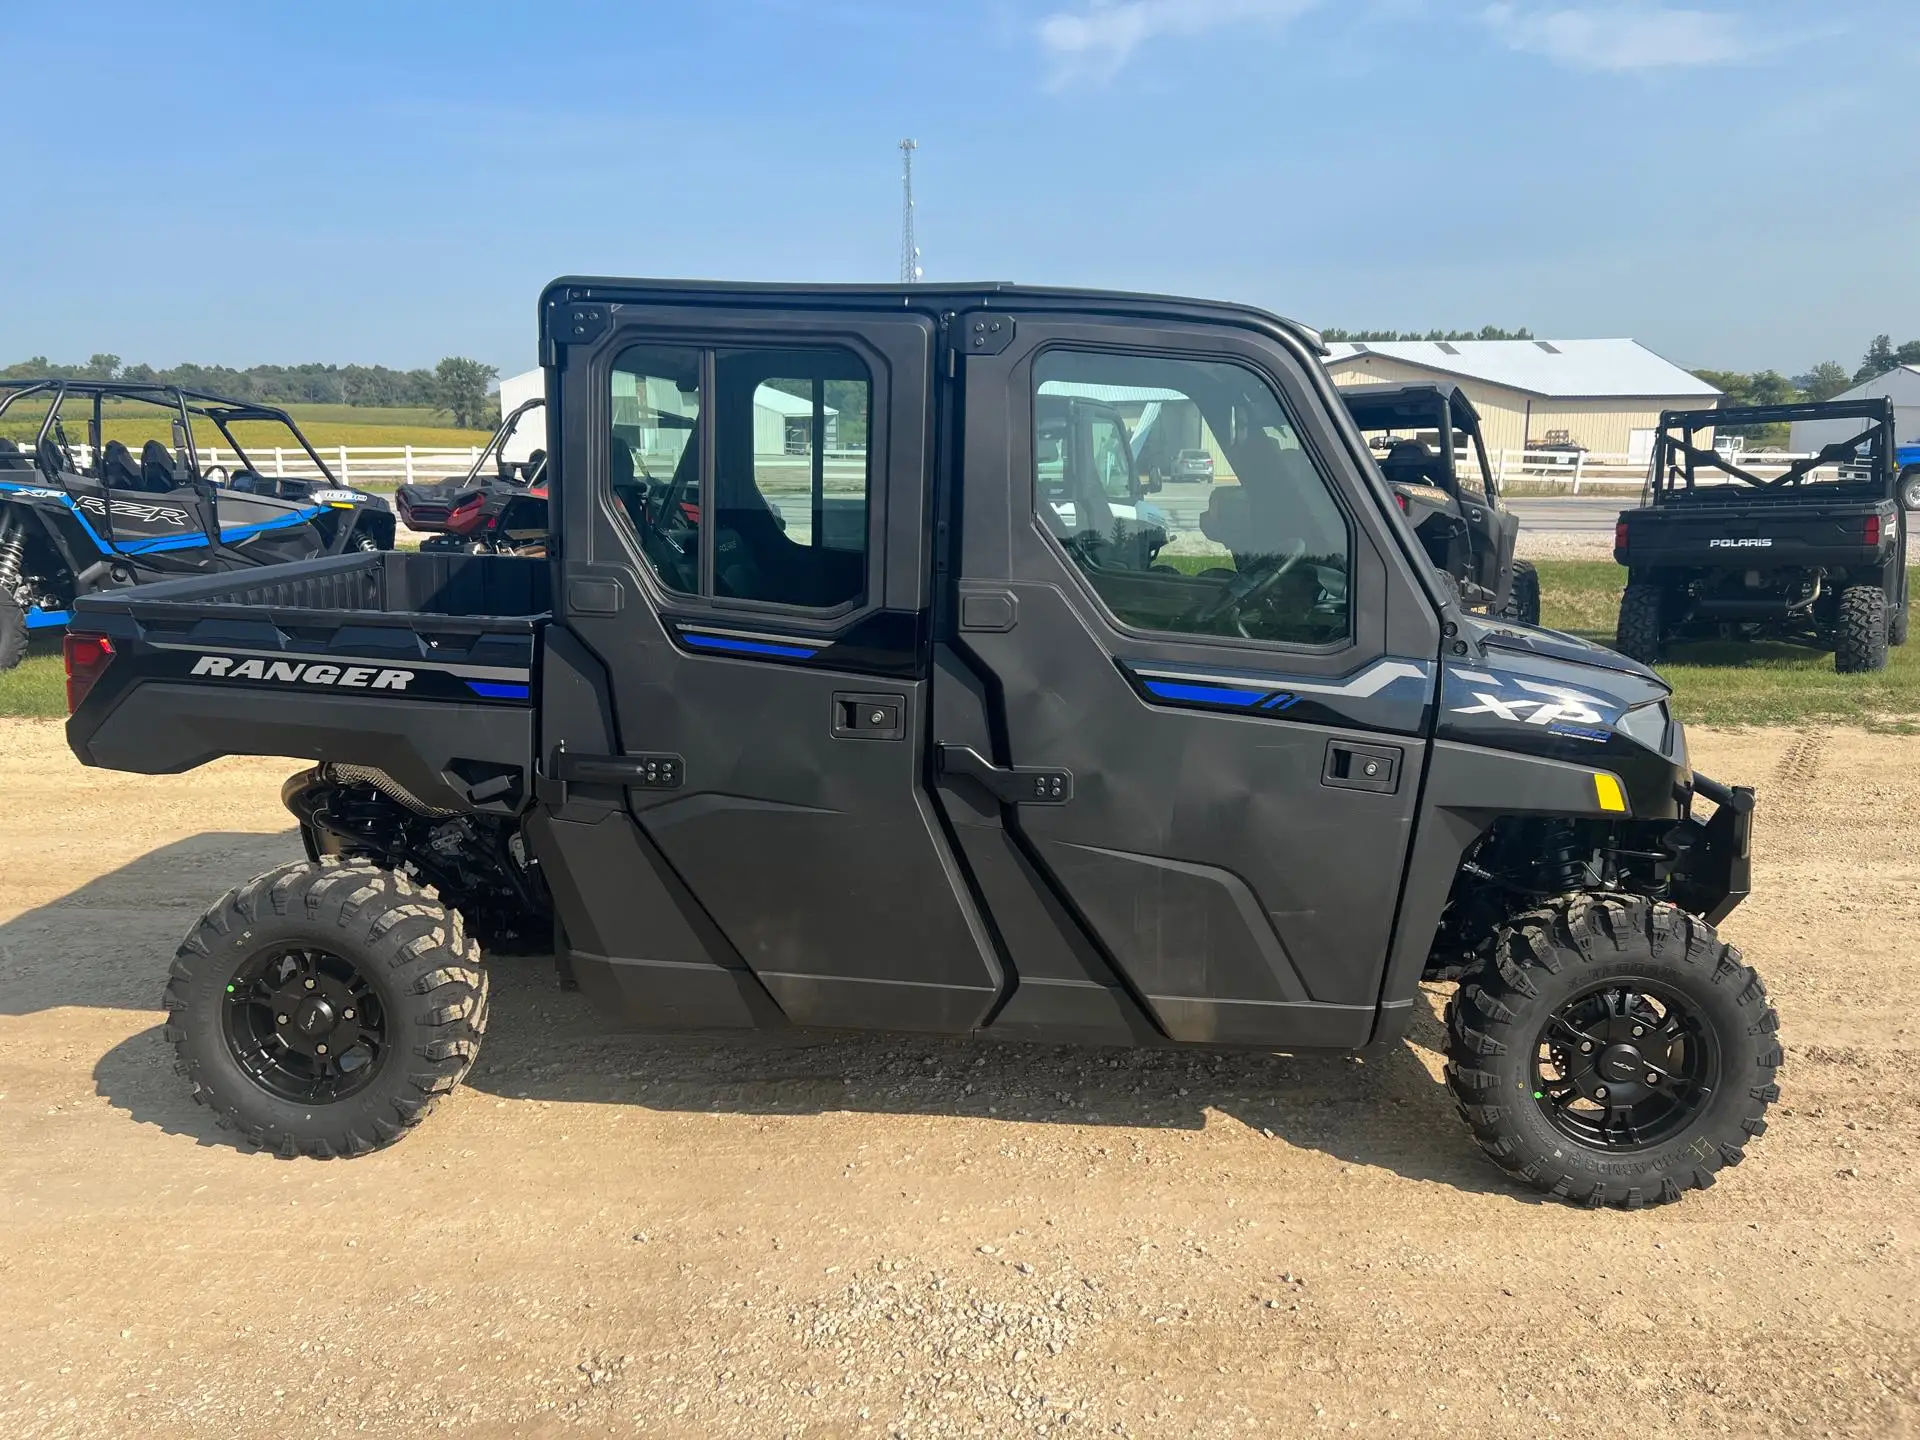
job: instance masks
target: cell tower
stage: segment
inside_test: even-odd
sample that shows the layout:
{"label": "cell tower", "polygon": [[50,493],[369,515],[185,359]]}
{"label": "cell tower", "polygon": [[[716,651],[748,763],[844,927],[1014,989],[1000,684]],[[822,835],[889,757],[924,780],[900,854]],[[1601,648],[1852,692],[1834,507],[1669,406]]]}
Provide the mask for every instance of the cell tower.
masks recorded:
{"label": "cell tower", "polygon": [[902,180],[902,213],[900,267],[900,279],[903,284],[917,283],[924,276],[920,261],[920,251],[916,243],[913,186],[913,154],[917,147],[917,141],[910,138],[898,142],[903,161]]}

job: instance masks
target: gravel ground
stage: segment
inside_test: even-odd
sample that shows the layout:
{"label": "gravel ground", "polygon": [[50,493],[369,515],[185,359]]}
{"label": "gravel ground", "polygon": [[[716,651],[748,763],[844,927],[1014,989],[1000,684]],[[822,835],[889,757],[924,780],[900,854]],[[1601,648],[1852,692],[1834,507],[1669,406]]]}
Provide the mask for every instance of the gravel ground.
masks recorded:
{"label": "gravel ground", "polygon": [[155,1006],[169,952],[197,911],[227,886],[298,852],[276,798],[288,762],[226,761],[189,776],[144,778],[80,770],[50,723],[0,722],[0,1295],[10,1358],[0,1376],[0,1436],[390,1434],[724,1436],[1134,1435],[1622,1436],[1911,1434],[1917,1405],[1915,983],[1920,980],[1919,737],[1787,731],[1694,734],[1696,760],[1713,774],[1762,786],[1755,897],[1725,927],[1770,981],[1789,1055],[1771,1130],[1714,1189],[1653,1213],[1583,1213],[1515,1193],[1476,1155],[1441,1088],[1433,1019],[1384,1059],[1098,1051],[865,1037],[615,1037],[531,961],[500,962],[488,1045],[468,1084],[401,1145],[355,1162],[290,1162],[231,1149],[174,1075]]}

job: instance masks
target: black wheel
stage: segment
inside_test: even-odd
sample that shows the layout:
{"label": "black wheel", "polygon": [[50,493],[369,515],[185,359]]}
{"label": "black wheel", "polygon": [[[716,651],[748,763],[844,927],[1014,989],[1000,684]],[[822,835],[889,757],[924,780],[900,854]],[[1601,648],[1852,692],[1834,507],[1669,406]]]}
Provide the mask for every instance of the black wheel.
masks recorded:
{"label": "black wheel", "polygon": [[29,643],[29,633],[24,612],[11,596],[0,592],[0,673],[16,667],[26,655]]}
{"label": "black wheel", "polygon": [[1901,471],[1898,483],[1898,498],[1903,508],[1910,511],[1920,510],[1920,465],[1911,465]]}
{"label": "black wheel", "polygon": [[1663,623],[1664,594],[1659,586],[1645,584],[1629,584],[1623,594],[1617,619],[1615,648],[1624,655],[1648,665],[1657,664],[1664,640]]}
{"label": "black wheel", "polygon": [[1853,585],[1841,590],[1834,634],[1835,668],[1838,673],[1863,673],[1884,669],[1888,663],[1889,621],[1885,592],[1877,585]]}
{"label": "black wheel", "polygon": [[1703,921],[1674,907],[1634,897],[1579,895],[1516,917],[1497,932],[1480,965],[1460,986],[1447,1010],[1447,1081],[1481,1148],[1514,1179],[1566,1201],[1633,1208],[1676,1200],[1687,1190],[1710,1186],[1721,1167],[1739,1163],[1749,1140],[1764,1133],[1781,1055],[1775,1015],[1758,975]]}
{"label": "black wheel", "polygon": [[1908,639],[1910,600],[1910,594],[1904,589],[1898,601],[1888,609],[1887,637],[1889,646],[1903,646]]}
{"label": "black wheel", "polygon": [[167,1029],[196,1100],[214,1109],[220,1125],[283,1156],[330,1157],[363,1153],[397,1139],[429,1113],[435,1100],[458,1085],[476,1057],[486,1021],[487,983],[478,945],[466,936],[460,918],[403,876],[360,861],[329,857],[282,866],[223,896],[194,927],[178,950],[164,997]]}
{"label": "black wheel", "polygon": [[1540,624],[1541,598],[1539,575],[1532,561],[1516,560],[1513,564],[1512,582],[1507,600],[1496,613],[1498,617],[1531,626]]}

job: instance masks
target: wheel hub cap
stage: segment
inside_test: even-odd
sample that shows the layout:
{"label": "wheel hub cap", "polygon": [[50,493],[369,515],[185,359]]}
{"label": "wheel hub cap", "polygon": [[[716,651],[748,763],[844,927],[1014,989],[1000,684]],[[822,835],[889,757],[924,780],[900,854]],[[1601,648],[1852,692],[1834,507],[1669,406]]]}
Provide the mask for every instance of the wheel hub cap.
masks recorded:
{"label": "wheel hub cap", "polygon": [[284,947],[264,952],[243,965],[227,988],[225,1027],[230,1051],[254,1082],[278,1097],[304,1103],[329,1103],[355,1092],[370,1080],[388,1050],[383,1008],[369,981],[350,961],[328,951]]}
{"label": "wheel hub cap", "polygon": [[1586,1147],[1610,1151],[1639,1150],[1663,1143],[1690,1126],[1706,1105],[1718,1081],[1718,1043],[1702,1017],[1678,993],[1652,983],[1618,979],[1578,994],[1555,1011],[1541,1032],[1533,1059],[1533,1098],[1558,1131]]}

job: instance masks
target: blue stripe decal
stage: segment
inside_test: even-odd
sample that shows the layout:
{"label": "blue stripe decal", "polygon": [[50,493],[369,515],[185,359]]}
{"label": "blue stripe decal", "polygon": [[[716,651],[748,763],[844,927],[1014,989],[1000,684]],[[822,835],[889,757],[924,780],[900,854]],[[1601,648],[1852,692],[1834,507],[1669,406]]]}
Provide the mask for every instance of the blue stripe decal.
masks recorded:
{"label": "blue stripe decal", "polygon": [[[111,545],[91,523],[87,515],[70,495],[49,486],[0,481],[0,490],[22,493],[38,498],[56,499],[67,507],[98,548],[104,552],[132,555],[199,547],[207,545],[205,534],[200,532],[174,537],[165,536],[135,541],[121,540]],[[296,511],[278,519],[221,530],[222,544],[237,542],[258,533],[303,523],[323,513],[327,507],[316,506]]]}
{"label": "blue stripe decal", "polygon": [[530,685],[521,684],[467,680],[467,684],[479,697],[492,699],[523,700],[530,698]]}
{"label": "blue stripe decal", "polygon": [[70,613],[66,611],[48,611],[35,607],[26,613],[26,625],[29,630],[44,628],[54,628],[66,626],[70,623]]}
{"label": "blue stripe decal", "polygon": [[817,648],[791,644],[777,644],[688,631],[682,631],[682,638],[690,645],[705,649],[788,658],[803,659],[810,658],[817,653]]}
{"label": "blue stripe decal", "polygon": [[1265,692],[1204,684],[1185,684],[1156,680],[1148,680],[1143,683],[1149,692],[1162,699],[1244,707],[1250,707],[1267,698]]}

